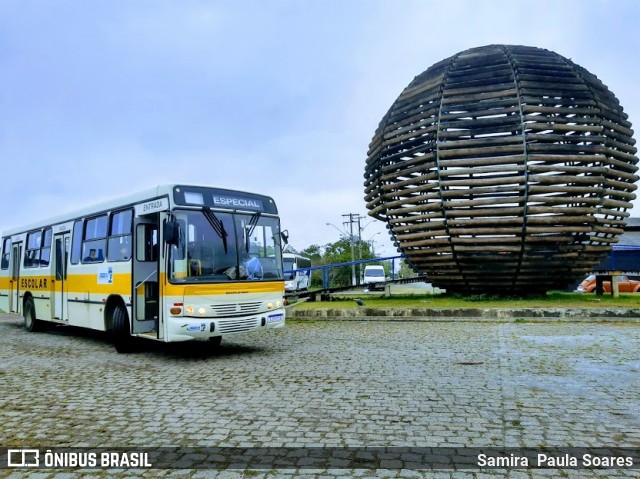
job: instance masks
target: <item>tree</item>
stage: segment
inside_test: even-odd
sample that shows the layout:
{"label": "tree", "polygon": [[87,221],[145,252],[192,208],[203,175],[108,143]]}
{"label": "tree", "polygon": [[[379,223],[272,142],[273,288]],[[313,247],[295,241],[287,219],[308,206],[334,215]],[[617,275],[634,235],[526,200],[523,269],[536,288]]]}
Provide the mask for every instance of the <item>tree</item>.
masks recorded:
{"label": "tree", "polygon": [[[348,237],[342,236],[337,242],[325,245],[323,260],[323,264],[332,264],[349,262],[352,260],[351,253],[351,244]],[[335,287],[342,286],[346,286],[351,284],[352,268],[349,266],[345,266],[341,267],[333,268],[330,271],[330,284]]]}
{"label": "tree", "polygon": [[323,249],[320,245],[313,244],[298,253],[303,256],[307,257],[311,259],[313,265],[321,264],[323,253]]}
{"label": "tree", "polygon": [[[333,243],[329,243],[321,247],[318,245],[313,245],[305,249],[301,254],[311,258],[313,265],[323,265],[352,262],[352,260],[369,259],[374,259],[369,243],[355,239],[353,247],[356,257],[352,259],[351,251],[352,251],[350,240],[348,236],[342,236],[339,240]],[[335,267],[330,270],[330,283],[332,287],[346,286],[351,285],[351,279],[353,270],[351,266]],[[322,287],[322,271],[317,271],[312,276],[312,286],[318,287]],[[359,265],[356,265],[356,274],[357,278],[361,278],[363,268]],[[360,258],[360,251],[362,255]]]}
{"label": "tree", "polygon": [[402,278],[409,278],[417,276],[417,272],[416,274],[413,269],[407,264],[406,260],[402,260],[399,273],[399,277]]}
{"label": "tree", "polygon": [[[339,240],[333,243],[328,243],[322,246],[317,244],[313,244],[299,251],[295,251],[293,248],[287,247],[287,252],[291,252],[296,253],[311,259],[312,266],[317,266],[341,263],[347,263],[352,261],[351,244],[349,236],[343,235]],[[352,270],[352,266],[343,266],[330,269],[330,283],[332,287],[338,287],[351,285]],[[353,249],[355,256],[355,261],[375,258],[371,250],[371,245],[364,241],[359,241],[354,237]],[[322,270],[316,270],[312,272],[311,281],[311,287],[322,288]],[[356,265],[356,276],[359,284],[363,273],[364,265]]]}
{"label": "tree", "polygon": [[[323,247],[317,244],[313,244],[297,253],[310,259],[312,266],[317,266],[323,264]],[[318,270],[314,270],[311,274],[311,278],[310,287],[316,287],[318,288],[322,286],[322,272]]]}

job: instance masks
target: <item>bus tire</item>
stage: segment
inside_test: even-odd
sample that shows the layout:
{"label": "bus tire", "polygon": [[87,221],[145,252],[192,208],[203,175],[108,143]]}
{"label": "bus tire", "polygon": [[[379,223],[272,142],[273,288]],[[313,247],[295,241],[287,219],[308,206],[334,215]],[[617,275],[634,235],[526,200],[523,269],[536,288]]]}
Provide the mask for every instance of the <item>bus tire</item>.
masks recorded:
{"label": "bus tire", "polygon": [[40,321],[36,319],[35,305],[34,304],[33,299],[30,297],[25,300],[24,309],[24,320],[25,328],[30,332],[36,332],[41,330],[42,326]]}
{"label": "bus tire", "polygon": [[122,305],[117,305],[113,311],[112,316],[112,335],[115,348],[118,353],[129,353],[134,351],[133,339],[130,334],[128,314]]}
{"label": "bus tire", "polygon": [[209,343],[211,347],[216,348],[220,346],[222,340],[222,336],[216,336],[214,337],[210,337],[209,339]]}

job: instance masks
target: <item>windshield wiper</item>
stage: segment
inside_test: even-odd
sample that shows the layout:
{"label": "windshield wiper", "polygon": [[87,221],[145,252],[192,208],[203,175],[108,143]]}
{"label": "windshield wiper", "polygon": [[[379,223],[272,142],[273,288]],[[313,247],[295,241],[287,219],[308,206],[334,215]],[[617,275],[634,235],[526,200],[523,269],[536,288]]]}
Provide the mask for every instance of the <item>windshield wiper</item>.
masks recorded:
{"label": "windshield wiper", "polygon": [[248,223],[245,227],[246,237],[245,246],[246,252],[249,252],[250,246],[250,238],[254,231],[261,215],[261,212],[257,212],[253,215],[252,215]]}
{"label": "windshield wiper", "polygon": [[228,234],[225,229],[224,225],[210,209],[206,207],[203,207],[202,210],[205,217],[210,224],[214,230],[222,240],[225,254],[227,254],[228,250],[227,243],[227,238]]}

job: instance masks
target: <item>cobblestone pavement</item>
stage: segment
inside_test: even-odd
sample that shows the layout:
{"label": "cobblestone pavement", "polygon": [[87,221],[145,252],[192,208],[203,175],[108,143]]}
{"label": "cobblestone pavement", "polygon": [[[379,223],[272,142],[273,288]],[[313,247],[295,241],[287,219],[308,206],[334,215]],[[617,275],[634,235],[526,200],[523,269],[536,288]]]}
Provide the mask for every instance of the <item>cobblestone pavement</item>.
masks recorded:
{"label": "cobblestone pavement", "polygon": [[[182,346],[147,343],[141,352],[120,356],[102,334],[67,327],[39,333],[26,333],[20,317],[0,314],[0,446],[63,447],[197,446],[208,447],[423,446],[427,447],[506,446],[640,447],[640,323],[544,323],[332,321],[292,321],[282,330],[235,336],[215,351],[203,345]],[[467,470],[355,469],[206,470],[184,469],[41,470],[35,471],[0,469],[0,477],[52,479],[91,477],[277,478],[370,477],[442,478],[640,477],[640,470],[562,470],[524,469]]]}

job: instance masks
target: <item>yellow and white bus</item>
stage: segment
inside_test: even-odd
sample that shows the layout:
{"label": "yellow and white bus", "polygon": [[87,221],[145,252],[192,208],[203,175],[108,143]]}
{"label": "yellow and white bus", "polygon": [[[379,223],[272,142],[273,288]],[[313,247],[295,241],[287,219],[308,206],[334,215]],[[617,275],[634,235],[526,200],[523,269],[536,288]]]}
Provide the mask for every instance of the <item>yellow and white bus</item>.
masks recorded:
{"label": "yellow and white bus", "polygon": [[182,185],[161,185],[153,189],[47,221],[4,232],[0,240],[0,310],[23,314],[27,331],[36,331],[47,322],[72,325],[110,332],[119,353],[132,350],[133,336],[168,342],[207,340],[218,345],[224,335],[283,327],[285,322],[282,246],[287,236],[281,231],[277,209],[273,199],[262,195],[210,187]]}

